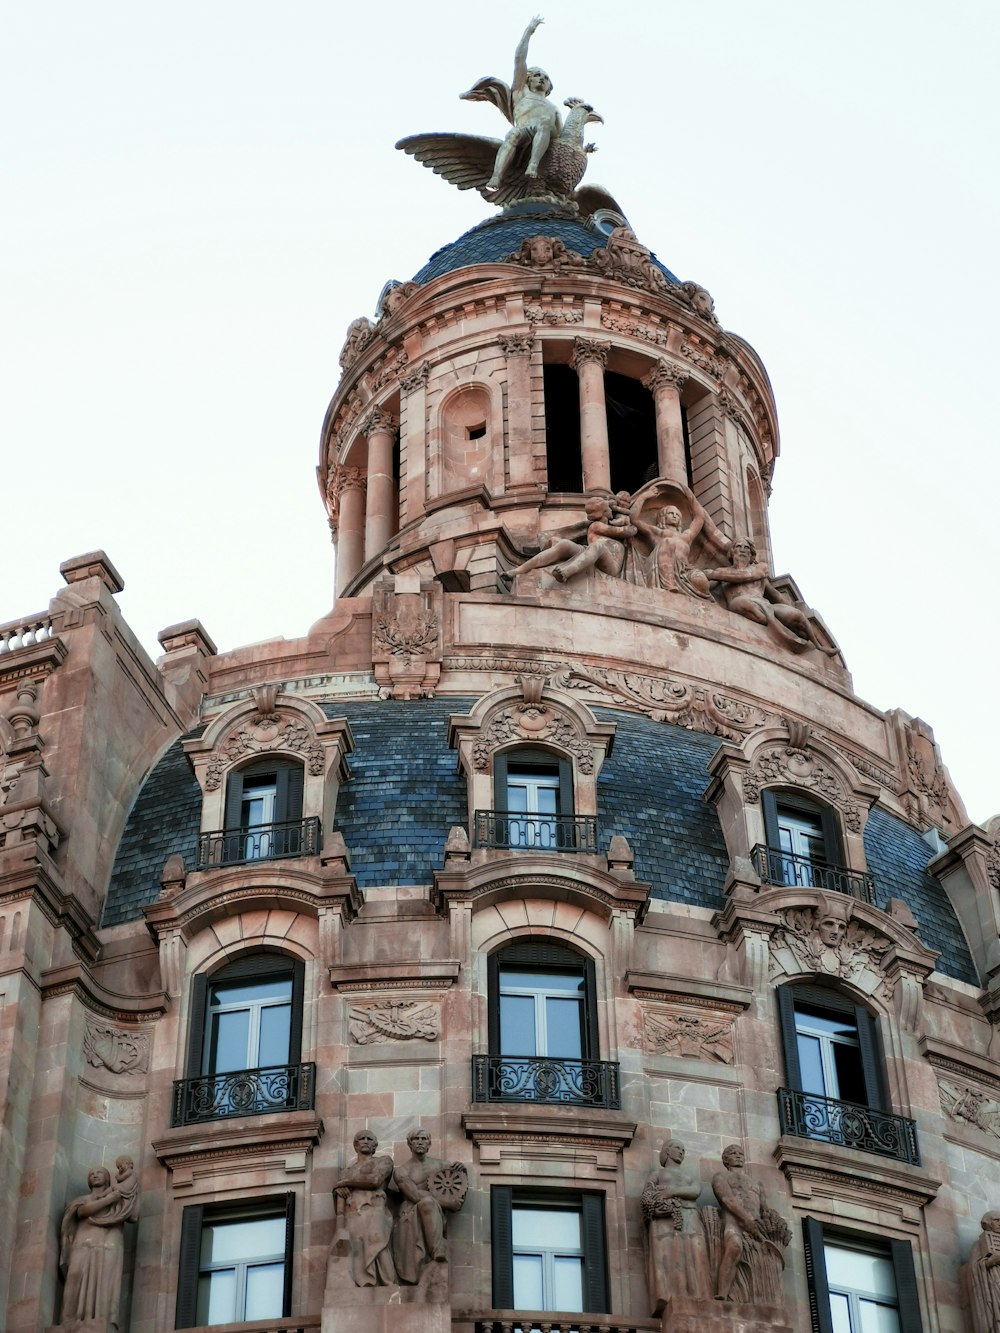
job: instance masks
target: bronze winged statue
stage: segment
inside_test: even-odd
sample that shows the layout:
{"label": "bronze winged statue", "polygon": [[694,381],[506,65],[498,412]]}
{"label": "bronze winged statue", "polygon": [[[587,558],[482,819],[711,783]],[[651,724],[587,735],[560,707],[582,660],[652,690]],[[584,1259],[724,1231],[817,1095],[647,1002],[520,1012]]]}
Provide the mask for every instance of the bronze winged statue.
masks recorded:
{"label": "bronze winged statue", "polygon": [[461,134],[421,134],[402,139],[395,145],[462,190],[476,189],[490,202],[504,207],[524,199],[554,200],[572,206],[585,216],[603,207],[620,214],[621,210],[614,198],[600,186],[579,187],[594,145],[583,143],[587,124],[604,121],[585,100],[571,96],[563,104],[569,109],[564,122],[550,96],[553,86],[545,70],[527,66],[528,42],[543,19],[536,17],[529,23],[517,47],[512,86],[494,77],[481,78],[461,99],[491,102],[512,125],[504,140]]}

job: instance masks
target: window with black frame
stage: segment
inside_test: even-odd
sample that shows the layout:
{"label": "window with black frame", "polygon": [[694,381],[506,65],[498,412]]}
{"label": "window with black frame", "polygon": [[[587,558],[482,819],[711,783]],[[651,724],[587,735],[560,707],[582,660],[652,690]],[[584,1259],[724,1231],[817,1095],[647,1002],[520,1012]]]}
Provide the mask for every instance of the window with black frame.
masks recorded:
{"label": "window with black frame", "polygon": [[314,854],[319,850],[320,834],[318,818],[303,819],[304,768],[299,762],[270,757],[256,761],[231,773],[227,780],[223,830],[201,834],[199,853],[199,869]]}
{"label": "window with black frame", "polygon": [[806,1266],[813,1333],[923,1333],[911,1245],[905,1240],[882,1240],[829,1228],[812,1217],[803,1218]]}
{"label": "window with black frame", "polygon": [[497,1184],[491,1188],[493,1307],[499,1310],[556,1311],[563,1313],[605,1313],[608,1309],[608,1286],[603,1193],[532,1190]]}
{"label": "window with black frame", "polygon": [[183,1211],[175,1327],[179,1329],[239,1323],[249,1320],[286,1319],[291,1313],[294,1195],[290,1193],[236,1206],[188,1206]]}
{"label": "window with black frame", "polygon": [[529,851],[593,853],[597,851],[597,830],[595,817],[579,817],[575,815],[572,765],[567,758],[544,750],[523,747],[498,754],[494,762],[494,804],[492,809],[476,811],[475,829],[477,846]]}

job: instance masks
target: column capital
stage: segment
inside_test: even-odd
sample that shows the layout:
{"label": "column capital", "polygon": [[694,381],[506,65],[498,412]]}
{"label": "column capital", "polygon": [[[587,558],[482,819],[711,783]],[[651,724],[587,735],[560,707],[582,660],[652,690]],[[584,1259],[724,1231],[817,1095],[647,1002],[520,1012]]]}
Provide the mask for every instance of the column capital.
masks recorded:
{"label": "column capital", "polygon": [[330,492],[338,497],[346,491],[353,490],[364,491],[366,487],[366,475],[360,468],[352,466],[338,466],[334,471]]}
{"label": "column capital", "polygon": [[426,386],[429,376],[429,364],[425,362],[419,368],[410,370],[399,375],[398,380],[401,391],[407,395],[421,387]]}
{"label": "column capital", "polygon": [[534,346],[534,336],[532,332],[514,334],[498,334],[498,342],[507,358],[518,356],[530,356]]}
{"label": "column capital", "polygon": [[606,365],[610,346],[608,341],[577,337],[573,339],[574,348],[571,363],[574,369],[579,370],[580,366],[591,362],[598,363],[603,369]]}
{"label": "column capital", "polygon": [[679,393],[686,384],[689,377],[684,369],[664,360],[659,360],[642,380],[643,385],[652,392],[663,387],[675,388]]}
{"label": "column capital", "polygon": [[375,406],[359,420],[359,432],[369,437],[377,433],[393,434],[398,426],[397,418],[383,407]]}

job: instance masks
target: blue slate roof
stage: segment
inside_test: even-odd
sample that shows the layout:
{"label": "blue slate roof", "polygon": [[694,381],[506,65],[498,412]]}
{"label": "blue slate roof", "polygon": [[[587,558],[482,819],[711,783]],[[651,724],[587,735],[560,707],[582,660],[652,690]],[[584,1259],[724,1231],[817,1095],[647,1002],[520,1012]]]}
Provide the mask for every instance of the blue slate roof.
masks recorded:
{"label": "blue slate roof", "polygon": [[[475,701],[469,697],[415,701],[338,701],[322,705],[329,717],[347,717],[357,746],[350,760],[352,778],[340,788],[335,826],[344,836],[359,886],[430,884],[433,870],[443,865],[444,844],[451,825],[468,823],[466,781],[457,772],[456,754],[446,745],[449,714],[467,712]],[[616,744],[598,779],[599,834],[602,850],[613,834],[625,834],[633,848],[637,878],[651,881],[653,897],[713,909],[721,909],[728,857],[716,812],[702,798],[709,779],[707,764],[719,744],[718,738],[600,707],[597,716],[617,724]],[[180,852],[191,869],[196,863],[201,793],[178,740],[148,775],[129,816],[111,878],[102,924],[111,925],[137,918],[159,892],[159,873],[168,854]],[[920,939],[941,952],[940,971],[977,985],[976,972],[963,934],[942,887],[925,872],[932,853],[917,832],[897,818],[876,807],[866,827],[866,856],[876,880],[877,905],[884,907],[892,896],[905,900],[920,923]]]}
{"label": "blue slate roof", "polygon": [[[434,254],[414,277],[414,281],[423,284],[441,275],[470,265],[501,262],[517,251],[524,240],[540,234],[555,237],[563,241],[568,249],[574,250],[586,258],[596,249],[607,244],[607,233],[583,222],[554,215],[547,205],[521,204],[486,220]],[[680,281],[654,255],[653,259],[672,283]]]}

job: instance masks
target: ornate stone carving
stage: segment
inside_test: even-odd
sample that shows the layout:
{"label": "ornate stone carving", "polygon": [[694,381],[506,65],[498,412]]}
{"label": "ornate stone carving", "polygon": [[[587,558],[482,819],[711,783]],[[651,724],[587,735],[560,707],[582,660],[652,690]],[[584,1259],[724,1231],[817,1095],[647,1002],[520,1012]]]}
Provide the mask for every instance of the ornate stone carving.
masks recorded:
{"label": "ornate stone carving", "polygon": [[648,1009],[643,1012],[646,1044],[650,1050],[674,1056],[731,1064],[734,1058],[733,1043],[733,1029],[731,1020],[720,1021],[679,1012],[658,1012]]}
{"label": "ornate stone carving", "polygon": [[419,284],[412,281],[398,282],[394,281],[386,286],[380,301],[378,313],[380,319],[391,319],[409,299],[414,294],[420,289]]}
{"label": "ornate stone carving", "polygon": [[663,271],[655,262],[649,249],[640,243],[629,226],[618,226],[610,233],[606,246],[593,250],[589,261],[607,278],[615,280],[627,286],[656,293],[666,291],[671,285]]}
{"label": "ornate stone carving", "polygon": [[323,747],[318,744],[312,731],[304,724],[299,716],[273,711],[273,702],[272,709],[266,712],[258,711],[229,735],[209,764],[206,773],[205,785],[207,790],[215,790],[220,786],[228,769],[245,755],[270,752],[278,750],[292,752],[301,756],[310,775],[317,776],[323,773],[325,760]]}
{"label": "ornate stone carving", "polygon": [[342,371],[346,372],[358,358],[365,347],[371,342],[374,335],[375,325],[366,317],[358,317],[348,326],[347,335],[339,356],[339,361]]}
{"label": "ornate stone carving", "polygon": [[642,1192],[641,1204],[648,1231],[648,1284],[652,1315],[661,1315],[671,1298],[708,1299],[713,1293],[704,1234],[697,1207],[697,1200],[702,1188],[698,1168],[684,1165],[686,1149],[683,1143],[668,1139],[663,1144],[659,1155],[660,1169],[651,1175]]}
{"label": "ornate stone carving", "polygon": [[[415,1128],[406,1135],[411,1159],[395,1167],[394,1186],[403,1197],[393,1230],[392,1250],[399,1281],[408,1284],[418,1284],[427,1266],[447,1263],[446,1234],[447,1214],[461,1209],[468,1192],[467,1168],[461,1162],[446,1163],[429,1155],[431,1136],[421,1128]],[[441,1298],[436,1292],[427,1292],[430,1299]]]}
{"label": "ornate stone carving", "polygon": [[1000,1101],[976,1089],[939,1079],[939,1093],[942,1109],[954,1120],[971,1124],[982,1131],[1000,1139]]}
{"label": "ornate stone carving", "polygon": [[336,1222],[333,1250],[336,1257],[349,1256],[351,1276],[356,1287],[397,1285],[397,1276],[392,1254],[392,1216],[387,1203],[387,1191],[393,1172],[393,1161],[388,1155],[376,1155],[378,1140],[369,1130],[361,1130],[354,1137],[355,1161],[339,1170],[334,1191]]}
{"label": "ornate stone carving", "polygon": [[713,354],[714,349],[695,342],[687,341],[680,347],[681,355],[687,359],[714,379],[720,381],[724,378],[727,369],[725,362]]}
{"label": "ornate stone carving", "polygon": [[953,834],[969,822],[961,800],[952,785],[930,726],[918,718],[912,718],[901,710],[891,710],[887,715],[895,748],[899,779],[895,789],[902,801],[908,821],[921,830],[933,826],[948,835]]}
{"label": "ornate stone carving", "polygon": [[730,565],[704,571],[706,579],[722,584],[724,602],[730,611],[766,628],[777,641],[793,650],[800,651],[813,647],[822,653],[833,656],[838,655],[838,648],[823,642],[810,615],[799,607],[792,605],[770,579],[767,565],[758,562],[756,546],[750,539],[739,539],[729,547]]}
{"label": "ornate stone carving", "polygon": [[424,362],[417,368],[408,371],[399,375],[399,384],[403,393],[409,394],[426,385],[429,378],[430,368],[428,363]]}
{"label": "ornate stone carving", "polygon": [[114,1026],[90,1020],[87,1025],[84,1037],[84,1053],[89,1064],[94,1067],[103,1067],[117,1074],[147,1072],[149,1065],[149,1039],[145,1033],[122,1030]]}
{"label": "ornate stone carving", "polygon": [[494,751],[501,746],[514,742],[542,742],[554,745],[573,756],[581,773],[589,775],[595,770],[591,744],[570,719],[547,702],[526,700],[522,703],[508,708],[493,716],[485,730],[475,741],[473,747],[473,762],[476,769],[482,771],[490,767]]}
{"label": "ornate stone carving", "polygon": [[571,267],[582,267],[585,262],[582,256],[577,252],[567,248],[564,242],[558,238],[544,235],[537,235],[525,239],[517,251],[507,256],[506,262],[514,263],[531,268],[546,268],[563,269]]}
{"label": "ornate stone carving", "polygon": [[12,729],[15,743],[26,740],[35,734],[41,714],[37,704],[39,689],[39,683],[31,679],[24,679],[17,682],[15,700],[7,710],[7,719]]}
{"label": "ornate stone carving", "polygon": [[892,997],[893,987],[883,971],[883,959],[893,944],[890,938],[854,916],[854,902],[848,895],[833,894],[822,897],[820,906],[788,907],[777,912],[783,924],[773,932],[770,941],[772,979],[783,973],[811,972],[822,973],[857,983],[866,971],[873,975],[877,986],[865,987],[887,999]]}
{"label": "ornate stone carving", "polygon": [[381,433],[394,434],[398,427],[398,420],[392,413],[380,406],[376,406],[366,413],[359,423],[359,431],[366,436]]}
{"label": "ornate stone carving", "polygon": [[689,378],[686,372],[679,367],[669,362],[661,360],[653,368],[642,380],[643,385],[655,394],[656,389],[664,386],[676,389],[678,391],[682,390]]}
{"label": "ornate stone carving", "polygon": [[587,525],[585,543],[567,536],[547,538],[550,543],[546,548],[517,567],[512,573],[515,578],[539,569],[546,569],[558,583],[567,583],[595,569],[611,577],[622,575],[626,559],[627,542],[637,532],[619,503],[595,495],[585,502]]}
{"label": "ornate stone carving", "polygon": [[64,1286],[60,1327],[73,1327],[83,1323],[91,1327],[117,1329],[124,1258],[124,1224],[139,1220],[139,1189],[131,1157],[117,1158],[114,1183],[106,1167],[91,1169],[88,1178],[89,1192],[71,1201],[66,1208],[61,1224],[59,1267],[64,1280]]}
{"label": "ornate stone carving", "polygon": [[330,466],[327,476],[326,493],[327,507],[332,527],[338,523],[340,511],[342,494],[349,490],[359,490],[363,492],[366,486],[366,475],[360,468],[341,466],[335,463]]}
{"label": "ornate stone carving", "polygon": [[707,289],[691,281],[686,281],[670,287],[671,292],[686,305],[712,324],[718,325],[719,322],[715,313],[715,303]]}
{"label": "ornate stone carving", "polygon": [[389,581],[376,585],[373,594],[372,625],[373,656],[376,680],[394,698],[406,699],[433,696],[434,687],[440,674],[440,617],[436,602],[437,592],[426,589],[410,592],[397,592]]}
{"label": "ornate stone carving", "polygon": [[790,1244],[791,1234],[786,1222],[768,1205],[763,1187],[745,1172],[745,1155],[741,1145],[729,1145],[722,1154],[723,1169],[712,1175],[712,1186],[720,1209],[703,1209],[710,1258],[715,1260],[717,1274],[715,1295],[717,1300],[775,1306],[783,1304],[784,1249]]}
{"label": "ornate stone carving", "polygon": [[853,833],[860,832],[863,822],[861,808],[851,799],[839,777],[814,753],[791,744],[765,748],[758,753],[751,767],[742,775],[743,798],[752,805],[759,801],[761,788],[775,784],[787,784],[814,792],[821,800],[834,806],[841,811],[847,830]]}
{"label": "ornate stone carving", "polygon": [[440,1012],[437,1006],[426,1002],[402,1001],[393,999],[352,1007],[349,1014],[349,1031],[354,1042],[363,1045],[415,1040],[436,1041],[440,1034]]}
{"label": "ornate stone carving", "polygon": [[580,337],[576,337],[573,341],[573,351],[571,361],[573,368],[579,371],[580,367],[591,362],[599,364],[603,369],[606,365],[608,355],[610,348],[610,343],[606,341]]}
{"label": "ornate stone carving", "polygon": [[988,1211],[981,1219],[981,1234],[973,1246],[970,1253],[967,1273],[973,1333],[998,1333],[1000,1329],[1000,1212]]}
{"label": "ornate stone carving", "polygon": [[385,364],[381,365],[371,383],[372,393],[378,393],[388,385],[397,382],[408,364],[408,357],[405,351],[400,350],[398,354],[388,360]]}
{"label": "ornate stone carving", "polygon": [[502,334],[498,334],[498,342],[506,358],[521,356],[527,357],[531,355],[534,344],[534,333]]}
{"label": "ornate stone carving", "polygon": [[[708,543],[717,549],[727,549],[728,543],[703,507],[689,490],[674,483],[658,482],[646,489],[632,503],[630,517],[636,529],[638,548],[645,547],[645,555],[640,554],[626,566],[626,577],[634,583],[703,600],[711,600],[708,579],[703,571],[692,564],[696,543]],[[688,510],[687,519],[677,503],[658,503],[674,495]],[[650,505],[655,506],[655,520],[652,524],[642,516]]]}
{"label": "ornate stone carving", "polygon": [[604,311],[601,320],[602,326],[610,330],[628,335],[651,343],[657,346],[667,347],[669,338],[669,333],[668,329],[654,325],[647,324],[628,319],[622,315]]}
{"label": "ornate stone carving", "polygon": [[561,305],[548,308],[525,305],[524,314],[527,321],[533,324],[542,323],[552,325],[578,324],[583,322],[583,310],[579,307]]}

